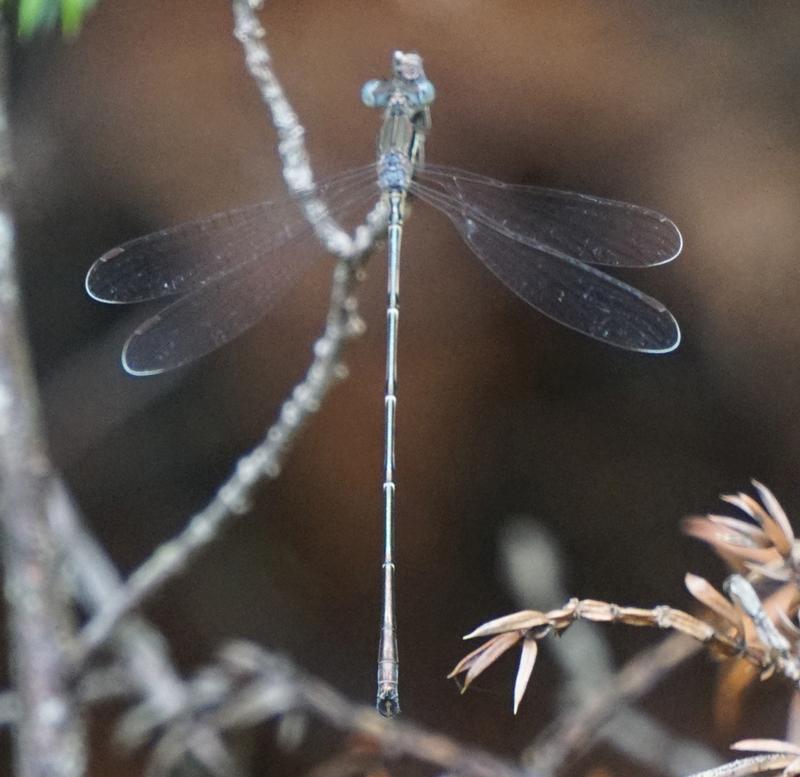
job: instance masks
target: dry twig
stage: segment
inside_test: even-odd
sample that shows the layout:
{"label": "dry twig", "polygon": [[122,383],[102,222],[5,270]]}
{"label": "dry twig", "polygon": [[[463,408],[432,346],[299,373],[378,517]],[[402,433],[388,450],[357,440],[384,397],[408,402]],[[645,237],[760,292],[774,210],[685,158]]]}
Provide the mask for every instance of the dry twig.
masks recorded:
{"label": "dry twig", "polygon": [[177,574],[236,517],[249,511],[253,493],[258,484],[277,477],[292,444],[310,416],[316,411],[333,383],[347,374],[340,357],[345,343],[363,330],[354,292],[358,280],[360,263],[385,225],[385,208],[379,202],[351,239],[327,213],[326,207],[314,194],[314,186],[303,142],[303,132],[272,70],[269,53],[264,42],[264,31],[255,15],[253,6],[245,0],[234,0],[235,34],[243,45],[249,69],[270,109],[279,137],[279,146],[285,177],[326,248],[338,256],[339,261],[335,268],[325,331],[313,346],[314,357],[305,377],[294,389],[281,408],[278,419],[255,448],[239,459],[231,476],[219,489],[207,507],[191,517],[185,529],[176,537],[160,546],[129,578],[122,592],[107,604],[83,631],[75,660],[78,665],[107,641],[122,618]]}
{"label": "dry twig", "polygon": [[84,773],[86,755],[83,727],[73,695],[68,686],[67,648],[73,632],[69,608],[69,597],[59,574],[61,559],[47,519],[46,488],[51,469],[41,427],[38,393],[30,362],[14,259],[14,230],[7,182],[12,167],[6,109],[7,28],[0,20],[0,229],[0,467],[2,542],[13,684],[17,690],[20,715],[15,736],[16,773],[22,777],[76,777]]}
{"label": "dry twig", "polygon": [[[82,772],[82,755],[71,698],[66,692],[65,641],[56,630],[64,626],[68,595],[57,572],[55,546],[50,537],[47,510],[62,533],[71,534],[71,550],[80,592],[89,611],[96,611],[71,654],[71,671],[79,670],[86,658],[113,636],[136,682],[161,721],[181,712],[187,704],[183,685],[173,673],[156,635],[142,622],[126,617],[162,584],[181,571],[234,517],[247,511],[254,490],[259,481],[276,477],[293,440],[333,383],[346,374],[339,357],[346,341],[362,330],[354,294],[360,263],[386,221],[383,206],[377,206],[351,239],[328,215],[324,204],[316,196],[302,140],[303,132],[271,70],[268,52],[263,42],[264,33],[248,3],[235,1],[236,35],[244,47],[250,71],[260,88],[278,131],[285,176],[325,246],[340,258],[335,270],[325,331],[314,346],[314,357],[304,380],[294,390],[262,442],[238,461],[234,472],[205,509],[191,518],[184,532],[158,549],[122,586],[104,555],[83,530],[62,490],[48,498],[51,473],[38,435],[35,393],[19,324],[18,296],[10,260],[12,240],[10,218],[1,222],[6,250],[0,270],[2,341],[0,345],[0,401],[4,423],[0,438],[31,443],[7,457],[4,481],[8,592],[16,617],[11,620],[20,690],[21,763],[24,775],[43,774],[46,769],[25,770],[25,762],[54,764],[50,775],[70,775]],[[132,724],[128,718],[129,735],[142,728],[142,723]],[[207,750],[213,738],[201,742]]]}
{"label": "dry twig", "polygon": [[[523,751],[521,762],[549,775],[562,772],[599,739],[643,766],[678,777],[717,762],[718,758],[712,750],[673,731],[634,704],[678,664],[701,650],[702,645],[678,633],[639,653],[619,670],[615,670],[610,648],[606,643],[604,629],[585,623],[571,628],[569,640],[551,640],[552,653],[564,676],[564,687],[559,689],[558,713],[553,721],[536,734],[534,741]],[[556,539],[532,519],[516,519],[505,529],[501,544],[505,571],[509,587],[517,601],[555,603],[567,599],[563,580],[566,570]]]}
{"label": "dry twig", "polygon": [[[530,646],[552,632],[561,633],[578,619],[672,629],[710,647],[717,655],[741,657],[758,669],[762,680],[776,673],[790,680],[797,690],[800,686],[800,629],[794,623],[800,601],[798,590],[800,551],[789,520],[775,497],[763,484],[753,481],[761,502],[743,493],[722,498],[745,513],[756,525],[740,519],[714,515],[686,520],[686,531],[710,544],[737,571],[725,580],[726,597],[700,576],[687,574],[685,582],[690,593],[713,613],[705,620],[667,606],[648,609],[625,607],[593,600],[570,600],[564,607],[546,612],[531,610],[521,611],[485,623],[464,638],[492,637],[458,663],[449,676],[465,673],[464,689],[502,654],[521,642],[523,646],[514,692],[515,712],[528,684],[536,651]],[[702,773],[703,777],[719,777],[782,769],[786,775],[800,773],[800,760],[787,762],[785,751],[742,760]],[[559,736],[563,758],[586,738],[589,724],[603,717],[616,695],[615,691],[585,710],[577,726],[564,725]],[[686,648],[667,658],[668,669],[694,651]],[[635,691],[648,687],[648,682],[633,682]],[[747,740],[762,744],[774,740]]]}
{"label": "dry twig", "polygon": [[185,752],[186,745],[207,730],[223,732],[273,719],[294,721],[307,715],[316,717],[338,730],[358,734],[373,742],[386,759],[410,758],[453,774],[481,777],[537,777],[534,772],[522,770],[482,751],[462,745],[443,735],[431,733],[406,722],[383,717],[372,707],[355,704],[321,681],[300,672],[288,661],[250,643],[237,642],[229,645],[221,652],[219,664],[203,672],[195,682],[197,711],[190,726],[178,724],[176,728],[164,732],[163,760],[159,766],[164,771]]}
{"label": "dry twig", "polygon": [[749,739],[732,744],[731,749],[758,752],[759,755],[751,756],[733,761],[705,771],[690,776],[693,777],[745,777],[752,774],[758,774],[766,772],[780,772],[781,777],[793,777],[800,773],[800,747],[787,742],[769,739]]}

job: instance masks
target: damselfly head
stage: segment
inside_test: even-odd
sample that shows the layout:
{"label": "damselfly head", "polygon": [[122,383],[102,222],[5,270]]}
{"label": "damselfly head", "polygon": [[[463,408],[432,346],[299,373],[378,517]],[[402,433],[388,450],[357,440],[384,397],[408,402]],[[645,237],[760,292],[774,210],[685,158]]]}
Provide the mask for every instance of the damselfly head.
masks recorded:
{"label": "damselfly head", "polygon": [[393,77],[387,80],[373,79],[364,84],[361,95],[363,103],[369,107],[386,108],[393,98],[400,98],[415,108],[429,106],[435,98],[435,89],[433,85],[425,76],[421,57],[416,53],[407,53],[396,51],[393,56]]}
{"label": "damselfly head", "polygon": [[423,67],[423,62],[421,56],[415,52],[407,52],[395,51],[393,55],[393,69],[395,77],[408,81],[414,81],[425,78]]}
{"label": "damselfly head", "polygon": [[395,81],[405,82],[405,88],[401,89],[406,93],[412,103],[417,106],[428,106],[435,100],[435,89],[432,83],[427,78],[424,73],[422,57],[417,52],[407,52],[395,51],[393,57],[393,68]]}

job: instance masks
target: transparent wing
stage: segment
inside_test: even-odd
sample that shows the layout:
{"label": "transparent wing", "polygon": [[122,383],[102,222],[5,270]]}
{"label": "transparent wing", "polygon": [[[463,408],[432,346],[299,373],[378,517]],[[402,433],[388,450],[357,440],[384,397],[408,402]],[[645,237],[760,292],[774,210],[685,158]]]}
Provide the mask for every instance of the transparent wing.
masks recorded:
{"label": "transparent wing", "polygon": [[307,269],[314,255],[310,250],[306,255],[298,254],[293,262],[278,264],[283,273],[264,272],[264,268],[252,263],[237,268],[226,275],[223,282],[217,281],[183,296],[143,323],[126,342],[122,356],[123,367],[130,373],[136,375],[153,375],[185,365],[211,352],[234,338],[258,322],[270,307],[282,297],[301,273]]}
{"label": "transparent wing", "polygon": [[[240,262],[232,269],[223,272],[190,290],[137,328],[125,345],[122,357],[123,365],[128,372],[135,375],[152,375],[186,365],[222,346],[258,322],[286,293],[322,250],[313,232],[308,230],[298,236],[283,242],[277,250]],[[357,210],[365,210],[374,200],[374,191],[370,188],[349,201],[347,208],[338,207],[338,216],[343,218]]]}
{"label": "transparent wing", "polygon": [[466,205],[475,220],[495,225],[508,236],[546,252],[552,250],[591,264],[622,267],[638,267],[658,265],[673,260],[682,250],[682,238],[676,224],[658,212],[632,204],[585,195],[531,186],[507,184],[487,177],[447,167],[432,165],[420,170],[417,175],[418,181],[446,198]]}
{"label": "transparent wing", "polygon": [[[159,231],[130,241],[107,252],[92,265],[86,277],[86,289],[90,296],[102,302],[117,303],[141,302],[184,293],[240,266],[258,260],[311,229],[293,198],[283,200],[259,203]],[[343,173],[320,184],[317,191],[328,201],[329,211],[335,216],[349,208],[354,200],[361,202],[365,192],[374,193],[377,189],[374,164],[360,169]]]}
{"label": "transparent wing", "polygon": [[657,353],[667,352],[676,348],[680,340],[680,330],[673,316],[661,303],[630,286],[566,254],[549,247],[545,250],[532,241],[521,241],[516,234],[475,217],[472,205],[442,197],[440,193],[418,183],[411,188],[415,194],[448,216],[469,246],[507,287],[533,307],[558,322],[601,341],[630,350]]}

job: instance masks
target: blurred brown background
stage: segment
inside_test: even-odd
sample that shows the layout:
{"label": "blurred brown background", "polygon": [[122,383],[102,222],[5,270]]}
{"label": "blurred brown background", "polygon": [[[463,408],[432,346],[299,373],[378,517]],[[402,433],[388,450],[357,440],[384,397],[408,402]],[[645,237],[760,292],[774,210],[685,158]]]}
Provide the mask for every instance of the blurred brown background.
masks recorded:
{"label": "blurred brown background", "polygon": [[[318,176],[371,162],[379,116],[359,104],[362,82],[387,75],[392,49],[419,50],[438,92],[428,158],[507,180],[582,191],[648,205],[669,214],[683,230],[686,250],[675,264],[623,277],[667,304],[682,324],[684,340],[677,353],[659,358],[620,352],[570,332],[529,310],[480,266],[442,217],[416,207],[404,242],[399,411],[399,615],[403,709],[408,717],[512,757],[554,716],[553,693],[561,678],[545,651],[519,716],[511,717],[512,659],[494,668],[463,699],[444,676],[465,650],[460,636],[480,622],[515,608],[499,567],[497,534],[513,514],[529,514],[556,535],[569,565],[568,588],[575,595],[633,604],[690,606],[681,581],[687,568],[721,583],[721,568],[706,551],[680,535],[678,521],[684,514],[717,508],[716,494],[745,487],[754,475],[773,488],[791,516],[800,513],[796,465],[800,451],[800,272],[798,268],[800,8],[795,2],[290,2],[269,2],[263,16],[278,73],[304,124]],[[104,1],[76,41],[41,40],[16,49],[13,79],[21,259],[32,335],[53,451],[89,520],[123,570],[130,570],[207,500],[238,454],[257,440],[308,360],[308,347],[322,326],[330,261],[322,259],[298,293],[243,339],[173,376],[137,380],[122,373],[118,357],[124,338],[147,311],[98,305],[83,293],[84,272],[100,253],[125,239],[189,218],[282,193],[271,127],[232,36],[227,2]],[[225,639],[240,635],[277,648],[356,699],[372,702],[378,622],[382,431],[384,260],[377,252],[360,297],[369,332],[348,351],[351,379],[338,387],[300,440],[280,481],[262,490],[256,509],[148,608],[187,671],[209,661]],[[783,736],[786,694],[777,683],[757,693],[735,732],[713,728],[710,699],[716,668],[703,657],[667,681],[645,705],[677,732],[723,749],[736,736]],[[302,754],[280,755],[270,749],[271,734],[257,733],[253,773],[301,773],[326,751],[313,736]],[[620,662],[659,636],[618,627],[604,630]],[[602,764],[621,774],[653,773],[602,748],[570,772]],[[142,763],[130,758],[98,764],[98,773],[138,774]]]}

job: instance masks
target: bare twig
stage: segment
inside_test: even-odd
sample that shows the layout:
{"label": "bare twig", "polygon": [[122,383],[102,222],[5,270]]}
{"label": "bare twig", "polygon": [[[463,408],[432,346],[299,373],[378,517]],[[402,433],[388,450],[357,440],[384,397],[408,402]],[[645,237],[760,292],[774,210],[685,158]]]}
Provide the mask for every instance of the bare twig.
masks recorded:
{"label": "bare twig", "polygon": [[284,459],[301,428],[319,405],[334,381],[346,374],[339,359],[346,340],[361,331],[353,291],[356,281],[357,271],[354,264],[342,261],[335,268],[328,320],[324,333],[314,346],[314,358],[305,377],[283,404],[278,419],[258,445],[238,461],[232,475],[220,488],[209,504],[190,519],[185,529],[176,537],[165,543],[130,576],[123,589],[106,603],[98,615],[92,619],[82,632],[80,646],[75,657],[78,664],[107,641],[121,620],[164,584],[185,569],[189,562],[220,534],[232,519],[248,512],[253,491],[262,480],[275,478],[279,475]]}
{"label": "bare twig", "polygon": [[20,296],[13,259],[14,237],[7,182],[11,167],[5,91],[8,57],[6,28],[0,22],[0,177],[3,189],[0,199],[0,484],[3,490],[0,517],[3,532],[4,588],[9,610],[9,630],[13,681],[16,688],[20,715],[15,738],[16,773],[21,777],[75,777],[85,772],[85,745],[81,720],[67,682],[67,644],[71,636],[69,598],[58,573],[60,558],[47,520],[46,487],[51,469],[42,436],[38,395],[22,320]]}
{"label": "bare twig", "polygon": [[[514,694],[516,705],[530,677],[529,641],[540,639],[552,632],[561,633],[578,619],[599,622],[620,622],[634,626],[654,626],[682,632],[651,650],[639,655],[620,672],[606,691],[589,700],[576,715],[573,711],[549,728],[525,754],[525,760],[547,770],[561,765],[570,754],[587,745],[619,704],[648,690],[668,671],[706,645],[718,654],[743,658],[758,669],[762,680],[777,672],[800,688],[800,631],[794,622],[799,602],[797,584],[800,553],[791,524],[776,497],[762,484],[753,480],[760,502],[744,493],[722,498],[742,511],[751,521],[716,515],[686,520],[684,530],[712,545],[736,571],[725,583],[727,598],[703,578],[687,573],[685,583],[691,594],[711,611],[704,620],[666,606],[647,609],[621,607],[603,602],[572,599],[564,607],[546,612],[527,610],[490,621],[467,636],[491,638],[459,662],[450,676],[465,672],[465,688],[500,655],[520,642],[523,646]],[[544,565],[557,577],[552,561]]]}
{"label": "bare twig", "polygon": [[[121,744],[132,748],[142,744],[155,728],[183,714],[189,705],[188,691],[183,681],[172,666],[165,641],[159,632],[140,616],[129,615],[115,632],[111,647],[119,658],[119,665],[110,671],[83,674],[77,689],[80,700],[87,703],[123,694],[133,699],[144,699],[124,715],[118,725],[116,735]],[[63,483],[54,479],[49,495],[49,513],[51,526],[66,556],[75,597],[90,614],[99,611],[105,601],[119,594],[122,586],[121,578],[102,548],[87,530]],[[221,739],[208,736],[201,742],[191,742],[185,749],[196,762],[202,764],[210,774],[232,776],[231,757]],[[100,682],[106,677],[112,678],[107,683]]]}
{"label": "bare twig", "polygon": [[[136,706],[123,717],[117,732],[120,741],[131,748],[141,744],[154,728],[184,713],[189,705],[187,689],[170,662],[167,646],[160,633],[139,616],[130,615],[115,632],[112,646],[121,663],[108,669],[98,669],[82,674],[76,688],[76,696],[84,705],[122,697],[134,700],[143,698],[144,702]],[[54,476],[47,494],[49,522],[59,546],[64,549],[66,575],[74,597],[90,613],[98,611],[106,599],[117,594],[122,585],[121,578],[101,547],[86,529],[63,483]],[[0,694],[0,726],[19,721],[20,704],[16,693]],[[204,764],[212,774],[228,775],[231,771],[216,769],[203,752],[189,746],[188,750],[196,761]],[[225,752],[224,743],[217,742],[216,752]]]}
{"label": "bare twig", "polygon": [[[645,651],[618,672],[614,670],[611,653],[602,630],[594,624],[580,623],[571,627],[571,639],[552,640],[548,645],[566,676],[566,685],[559,695],[563,712],[541,732],[523,754],[523,761],[546,775],[562,771],[599,738],[636,760],[666,774],[683,775],[717,762],[716,753],[698,743],[682,738],[632,703],[647,692],[681,661],[701,650],[701,645],[687,638],[669,637],[663,645]],[[519,517],[506,527],[502,540],[503,565],[512,594],[520,604],[534,602],[553,605],[567,598],[563,581],[565,564],[555,539],[546,529],[529,518]]]}
{"label": "bare twig", "polygon": [[746,775],[781,771],[781,777],[796,777],[800,772],[800,747],[788,741],[774,739],[756,738],[741,740],[731,745],[731,749],[739,751],[749,751],[758,753],[758,755],[741,758],[691,776],[692,777],[742,777]]}
{"label": "bare twig", "polygon": [[562,607],[548,612],[528,610],[497,618],[478,627],[464,638],[491,637],[486,643],[462,659],[451,672],[449,676],[466,673],[464,689],[501,654],[518,643],[531,639],[539,640],[551,633],[560,634],[578,620],[624,624],[635,627],[653,627],[672,630],[686,635],[706,645],[719,655],[742,658],[760,669],[763,677],[776,673],[784,676],[796,686],[800,683],[800,656],[790,649],[776,650],[770,645],[740,632],[731,623],[719,628],[686,612],[664,605],[651,608],[625,607],[604,601],[572,599]]}
{"label": "bare twig", "polygon": [[[408,723],[382,717],[374,708],[353,703],[325,683],[300,671],[290,662],[250,643],[236,642],[224,648],[219,665],[205,671],[202,684],[207,690],[200,698],[203,714],[197,718],[197,725],[206,729],[224,731],[288,716],[313,715],[336,729],[359,734],[371,740],[387,759],[407,757],[453,774],[483,777],[537,777],[533,771],[524,771],[485,752],[462,745],[441,734],[435,734]],[[193,728],[183,728],[178,732],[167,733],[172,743],[183,745],[193,737]]]}
{"label": "bare twig", "polygon": [[[113,666],[109,668],[94,668],[84,673],[75,687],[75,694],[82,704],[89,705],[93,703],[135,698],[138,689],[134,687],[129,673],[118,666]],[[19,699],[16,693],[12,691],[0,692],[0,728],[17,725],[21,717]]]}
{"label": "bare twig", "polygon": [[766,772],[773,772],[782,770],[792,762],[794,757],[783,754],[769,754],[752,756],[740,759],[691,775],[690,777],[745,777],[752,774],[760,774]]}
{"label": "bare twig", "polygon": [[[54,478],[48,493],[48,508],[50,523],[67,559],[69,576],[76,599],[90,615],[100,611],[106,601],[119,595],[122,585],[122,579],[103,549],[86,528],[63,482]],[[187,700],[183,683],[170,662],[167,648],[161,635],[141,617],[131,616],[118,631],[113,642],[114,649],[127,669],[131,682],[155,710],[167,717],[181,709]]]}
{"label": "bare twig", "polygon": [[262,481],[276,478],[297,435],[337,379],[347,375],[340,359],[346,341],[363,331],[363,324],[358,316],[355,292],[361,261],[386,223],[385,207],[379,202],[351,238],[327,214],[326,206],[314,195],[313,180],[303,142],[303,131],[271,68],[269,53],[264,43],[264,32],[250,4],[244,0],[234,0],[235,34],[244,47],[249,68],[270,110],[279,135],[279,148],[285,177],[325,247],[340,258],[335,270],[325,331],[313,346],[314,357],[306,375],[283,404],[278,419],[258,445],[238,461],[233,474],[219,489],[207,507],[191,517],[186,528],[176,537],[160,546],[129,578],[123,591],[111,600],[83,631],[75,658],[78,665],[107,641],[122,618],[169,580],[181,572],[194,557],[211,542],[232,519],[247,512],[256,486]]}
{"label": "bare twig", "polygon": [[539,765],[544,771],[564,763],[571,757],[581,752],[594,738],[598,729],[612,717],[619,706],[639,698],[647,693],[677,666],[703,649],[703,645],[682,634],[677,634],[668,637],[653,647],[639,653],[622,667],[614,676],[612,681],[599,693],[583,702],[577,709],[571,708],[553,722],[522,755],[522,763]]}
{"label": "bare twig", "polygon": [[262,6],[261,0],[232,0],[234,19],[234,35],[242,44],[248,69],[260,91],[264,102],[270,111],[272,122],[278,134],[278,149],[283,165],[283,175],[288,188],[301,205],[320,242],[327,251],[335,256],[350,261],[361,257],[373,244],[377,230],[384,230],[385,220],[369,221],[356,229],[352,238],[330,216],[326,205],[315,193],[314,178],[304,140],[305,132],[287,98],[272,68],[270,53],[265,43],[266,32],[254,12]]}

